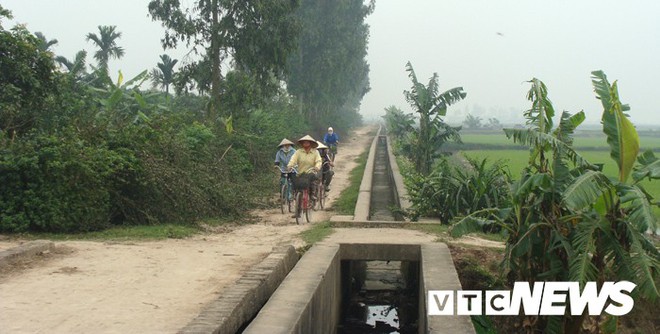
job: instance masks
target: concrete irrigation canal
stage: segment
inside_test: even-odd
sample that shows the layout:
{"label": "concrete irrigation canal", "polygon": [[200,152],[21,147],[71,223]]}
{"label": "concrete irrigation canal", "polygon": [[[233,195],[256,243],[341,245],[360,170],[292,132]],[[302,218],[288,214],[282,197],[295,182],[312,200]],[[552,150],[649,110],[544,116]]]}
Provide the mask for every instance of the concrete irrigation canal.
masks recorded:
{"label": "concrete irrigation canal", "polygon": [[[410,235],[416,232],[404,229],[394,237],[379,237],[379,227],[393,227],[408,224],[397,212],[408,207],[407,194],[387,137],[379,128],[371,146],[358,198],[353,216],[335,216],[330,220],[334,226],[375,227],[368,229],[348,229],[346,235],[328,239],[317,243],[299,259],[292,246],[274,249],[271,255],[250,270],[235,284],[184,328],[181,333],[441,333],[475,333],[469,316],[427,316],[427,290],[460,290],[461,286],[447,244],[427,241],[420,242]],[[428,221],[414,224],[435,223]]]}

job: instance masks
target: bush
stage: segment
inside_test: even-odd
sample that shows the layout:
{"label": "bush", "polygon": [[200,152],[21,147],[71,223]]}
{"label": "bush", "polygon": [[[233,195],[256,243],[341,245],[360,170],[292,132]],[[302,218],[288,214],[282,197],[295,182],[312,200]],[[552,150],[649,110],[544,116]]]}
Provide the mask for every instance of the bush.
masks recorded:
{"label": "bush", "polygon": [[9,232],[39,231],[48,232],[73,232],[97,230],[107,226],[111,213],[111,180],[124,169],[130,168],[130,156],[123,156],[104,147],[91,145],[67,133],[59,136],[45,135],[34,135],[6,146],[0,155],[0,201],[0,231]]}
{"label": "bush", "polygon": [[410,191],[412,206],[412,215],[414,219],[420,216],[430,216],[439,217],[443,223],[448,223],[456,217],[463,216],[485,208],[495,207],[506,204],[508,197],[510,177],[503,167],[503,163],[499,161],[489,165],[486,158],[480,161],[468,158],[461,166],[453,166],[446,160],[441,160],[428,177],[420,174],[412,174],[407,181]]}

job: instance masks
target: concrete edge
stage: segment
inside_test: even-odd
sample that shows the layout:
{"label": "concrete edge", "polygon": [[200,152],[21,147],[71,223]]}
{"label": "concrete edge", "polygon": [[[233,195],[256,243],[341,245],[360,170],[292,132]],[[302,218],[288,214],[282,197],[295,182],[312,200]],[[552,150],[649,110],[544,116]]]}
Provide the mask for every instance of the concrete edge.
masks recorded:
{"label": "concrete edge", "polygon": [[289,273],[295,266],[299,259],[295,249],[292,245],[278,247],[274,247],[272,253],[259,263],[250,268],[237,282],[230,286],[215,300],[206,306],[198,316],[187,324],[179,333],[236,333],[249,321],[255,316]]}
{"label": "concrete edge", "polygon": [[430,226],[441,225],[439,221],[437,222],[418,222],[396,221],[370,221],[348,220],[330,220],[330,226],[339,228],[348,227],[373,228],[403,228],[418,225],[426,225]]}
{"label": "concrete edge", "polygon": [[374,138],[370,147],[366,164],[359,190],[359,192],[355,207],[354,216],[356,220],[367,220],[369,217],[369,213],[371,197],[371,193],[373,178],[373,174],[376,149],[377,142],[383,126],[380,126]]}
{"label": "concrete edge", "polygon": [[54,247],[54,242],[45,240],[35,240],[20,245],[0,252],[0,267],[10,265],[16,261],[31,256],[48,251],[52,250]]}
{"label": "concrete edge", "polygon": [[[332,244],[321,241],[315,244],[302,258],[299,263],[284,280],[255,318],[243,332],[247,334],[253,333],[258,334],[266,333],[275,334],[302,333],[331,333],[339,317],[340,310],[338,305],[333,309],[320,307],[330,301],[338,298],[339,290],[339,282],[332,283],[333,273],[339,270],[339,244]],[[308,326],[316,325],[316,328],[301,328],[304,322]],[[314,323],[310,319],[323,319],[328,320]]]}
{"label": "concrete edge", "polygon": [[402,210],[407,211],[411,207],[411,203],[409,199],[408,193],[406,188],[395,157],[393,151],[389,137],[386,139],[387,145],[387,151],[389,159],[392,178],[393,178],[396,192],[398,196],[398,202],[399,206]]}
{"label": "concrete edge", "polygon": [[419,300],[420,311],[419,333],[476,333],[469,316],[426,316],[427,310],[428,290],[462,290],[448,246],[443,243],[398,244],[348,243],[338,243],[322,241],[316,244],[309,250],[276,291],[244,333],[271,333],[275,334],[302,333],[331,333],[336,330],[335,326],[340,313],[336,300],[341,299],[341,270],[340,261],[345,260],[384,260],[419,261],[420,269]]}
{"label": "concrete edge", "polygon": [[[422,258],[421,263],[423,276],[421,279],[423,288],[420,292],[420,307],[424,308],[424,313],[428,314],[427,308],[428,302],[428,290],[462,290],[462,286],[459,279],[449,248],[445,243],[425,243],[421,245]],[[446,316],[427,316],[425,325],[427,333],[474,333],[476,332],[471,320],[470,316]],[[454,298],[454,311],[456,308],[456,301]],[[434,256],[423,256],[432,254]]]}

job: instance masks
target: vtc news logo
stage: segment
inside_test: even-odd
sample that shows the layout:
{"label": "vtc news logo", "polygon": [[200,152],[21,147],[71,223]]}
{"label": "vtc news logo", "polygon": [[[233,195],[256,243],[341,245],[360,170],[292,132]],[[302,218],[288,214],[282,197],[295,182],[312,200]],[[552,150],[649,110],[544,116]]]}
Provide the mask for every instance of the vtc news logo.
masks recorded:
{"label": "vtc news logo", "polygon": [[427,303],[428,315],[519,315],[522,305],[523,315],[564,315],[568,306],[571,315],[577,316],[582,315],[586,307],[588,315],[600,315],[603,311],[611,315],[621,316],[630,312],[635,304],[630,294],[637,285],[628,281],[605,282],[598,293],[597,282],[587,282],[582,293],[578,282],[535,282],[532,289],[529,282],[515,282],[513,290],[489,290],[485,291],[473,290],[428,290]]}

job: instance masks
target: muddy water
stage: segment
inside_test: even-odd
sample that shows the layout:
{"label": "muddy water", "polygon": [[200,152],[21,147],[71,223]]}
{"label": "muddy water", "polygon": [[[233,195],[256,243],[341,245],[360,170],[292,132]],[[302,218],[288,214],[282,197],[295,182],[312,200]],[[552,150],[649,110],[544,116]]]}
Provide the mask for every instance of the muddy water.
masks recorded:
{"label": "muddy water", "polygon": [[338,329],[338,333],[350,334],[355,333],[417,333],[418,309],[418,273],[419,267],[417,262],[389,261],[342,261],[342,288],[343,294],[342,319]]}

